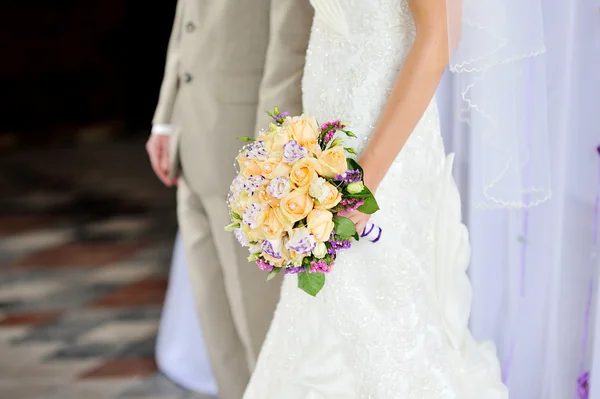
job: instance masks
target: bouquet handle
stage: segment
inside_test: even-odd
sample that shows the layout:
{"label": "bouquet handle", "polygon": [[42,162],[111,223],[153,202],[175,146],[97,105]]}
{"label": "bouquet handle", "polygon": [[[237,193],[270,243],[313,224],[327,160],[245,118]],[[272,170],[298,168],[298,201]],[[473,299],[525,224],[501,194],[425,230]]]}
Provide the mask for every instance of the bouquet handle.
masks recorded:
{"label": "bouquet handle", "polygon": [[370,241],[374,243],[378,242],[381,237],[382,233],[382,229],[378,226],[370,222],[369,221],[361,233],[360,236],[361,239],[365,239]]}

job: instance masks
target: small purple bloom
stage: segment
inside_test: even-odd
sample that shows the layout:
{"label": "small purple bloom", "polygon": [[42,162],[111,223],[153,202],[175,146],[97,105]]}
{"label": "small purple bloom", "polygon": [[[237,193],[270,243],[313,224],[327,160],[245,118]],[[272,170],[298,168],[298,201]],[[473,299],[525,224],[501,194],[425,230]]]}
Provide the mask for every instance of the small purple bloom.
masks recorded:
{"label": "small purple bloom", "polygon": [[283,161],[288,164],[292,164],[304,158],[308,155],[308,150],[300,145],[296,140],[289,140],[283,147]]}
{"label": "small purple bloom", "polygon": [[304,267],[289,267],[285,269],[284,273],[287,274],[297,274],[301,273],[306,270],[305,269]]}
{"label": "small purple bloom", "polygon": [[589,393],[589,372],[586,371],[581,374],[578,378],[578,391],[579,399],[588,399]]}
{"label": "small purple bloom", "polygon": [[267,272],[271,272],[274,268],[274,266],[267,262],[263,260],[260,259],[255,262],[261,270]]}
{"label": "small purple bloom", "polygon": [[362,181],[362,174],[360,170],[348,170],[342,174],[336,175],[334,178],[335,181],[337,181],[349,183],[358,182]]}
{"label": "small purple bloom", "polygon": [[333,267],[333,262],[329,265],[323,260],[318,260],[320,261],[315,261],[311,262],[311,267],[310,272],[313,273],[329,273],[331,270],[332,265]]}

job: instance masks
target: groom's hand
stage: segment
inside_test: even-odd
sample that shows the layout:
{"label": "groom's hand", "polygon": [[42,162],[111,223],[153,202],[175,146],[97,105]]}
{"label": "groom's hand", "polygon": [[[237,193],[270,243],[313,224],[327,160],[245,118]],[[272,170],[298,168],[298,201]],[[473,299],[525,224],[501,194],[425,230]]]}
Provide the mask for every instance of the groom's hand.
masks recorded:
{"label": "groom's hand", "polygon": [[157,177],[168,187],[170,187],[176,184],[176,179],[172,179],[169,177],[170,173],[169,162],[169,135],[162,135],[152,134],[146,144],[146,149],[149,156],[152,167]]}

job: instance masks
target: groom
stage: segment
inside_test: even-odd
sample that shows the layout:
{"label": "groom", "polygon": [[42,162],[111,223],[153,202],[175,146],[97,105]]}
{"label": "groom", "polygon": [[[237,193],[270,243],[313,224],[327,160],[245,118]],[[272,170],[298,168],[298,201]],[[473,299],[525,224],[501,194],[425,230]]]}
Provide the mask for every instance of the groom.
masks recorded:
{"label": "groom", "polygon": [[178,219],[190,267],[189,274],[212,368],[219,388],[219,399],[240,399],[254,367],[278,298],[279,286],[273,283],[265,284],[265,276],[247,261],[248,254],[223,227],[230,222],[225,198],[234,175],[233,163],[241,145],[235,138],[254,134],[258,128],[269,125],[264,112],[276,106],[293,114],[301,113],[301,81],[313,10],[307,0],[263,0],[247,1],[223,0],[213,1],[179,0],[167,55],[164,77],[153,122],[152,134],[146,145],[154,171],[166,186],[178,185]]}

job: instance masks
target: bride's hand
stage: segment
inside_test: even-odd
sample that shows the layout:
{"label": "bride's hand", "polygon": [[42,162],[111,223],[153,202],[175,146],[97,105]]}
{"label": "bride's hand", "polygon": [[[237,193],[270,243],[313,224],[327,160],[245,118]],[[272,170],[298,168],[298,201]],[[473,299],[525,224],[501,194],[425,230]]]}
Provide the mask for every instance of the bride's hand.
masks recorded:
{"label": "bride's hand", "polygon": [[356,226],[357,233],[360,235],[362,234],[371,216],[371,215],[366,214],[361,212],[357,210],[354,211],[348,212],[350,213],[343,215],[353,221]]}

